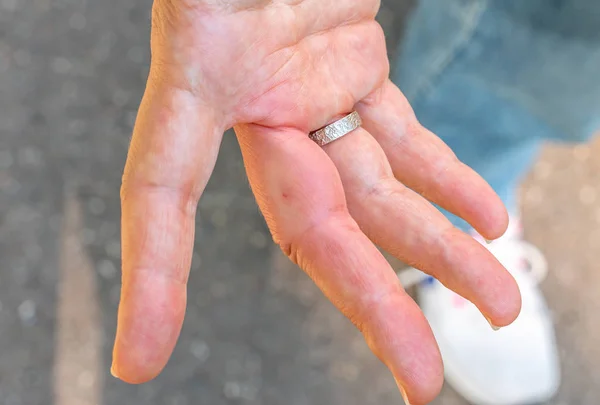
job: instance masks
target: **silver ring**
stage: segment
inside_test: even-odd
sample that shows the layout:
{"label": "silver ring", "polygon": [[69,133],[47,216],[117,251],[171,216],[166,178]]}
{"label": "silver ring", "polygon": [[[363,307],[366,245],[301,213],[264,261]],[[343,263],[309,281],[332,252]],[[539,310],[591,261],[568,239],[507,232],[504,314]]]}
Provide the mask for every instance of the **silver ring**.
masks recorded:
{"label": "silver ring", "polygon": [[320,146],[324,146],[354,131],[363,125],[359,113],[355,111],[339,120],[319,130],[311,132],[309,135],[310,139],[312,140]]}

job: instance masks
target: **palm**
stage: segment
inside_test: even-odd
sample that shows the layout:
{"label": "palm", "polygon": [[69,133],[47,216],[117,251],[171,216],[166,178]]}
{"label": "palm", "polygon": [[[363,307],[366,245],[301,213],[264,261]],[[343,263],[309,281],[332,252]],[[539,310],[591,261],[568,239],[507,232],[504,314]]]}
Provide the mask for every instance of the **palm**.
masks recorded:
{"label": "palm", "polygon": [[[375,243],[404,261],[420,268],[475,303],[495,325],[506,326],[517,316],[520,300],[514,280],[482,246],[454,228],[424,197],[465,218],[488,239],[501,236],[508,218],[498,198],[482,179],[461,163],[439,139],[419,125],[402,93],[387,79],[388,64],[382,30],[373,19],[380,3],[375,0],[156,0],[153,22],[153,61],[147,89],[141,106],[123,179],[123,289],[113,371],[129,382],[145,382],[161,372],[175,344],[183,321],[187,281],[193,244],[195,208],[213,169],[223,130],[235,126],[250,182],[274,238],[287,255],[308,273],[332,302],[359,327],[375,354],[385,362],[413,405],[427,403],[441,388],[441,361],[433,335],[417,306],[402,289],[393,270],[377,250]],[[355,109],[362,115],[364,127],[321,149],[307,137],[308,133]]]}
{"label": "palm", "polygon": [[342,111],[348,111],[387,78],[388,62],[382,29],[374,20],[379,1],[373,0],[353,1],[347,0],[306,0],[293,2],[276,1],[263,8],[254,8],[260,1],[246,2],[243,10],[232,11],[228,5],[212,6],[209,13],[203,5],[192,5],[188,13],[178,13],[175,18],[164,21],[164,29],[155,31],[155,41],[161,44],[159,54],[154,57],[182,70],[177,75],[185,79],[184,85],[195,91],[201,91],[221,107],[233,123],[252,122],[273,126],[286,125],[308,130],[322,125]]}

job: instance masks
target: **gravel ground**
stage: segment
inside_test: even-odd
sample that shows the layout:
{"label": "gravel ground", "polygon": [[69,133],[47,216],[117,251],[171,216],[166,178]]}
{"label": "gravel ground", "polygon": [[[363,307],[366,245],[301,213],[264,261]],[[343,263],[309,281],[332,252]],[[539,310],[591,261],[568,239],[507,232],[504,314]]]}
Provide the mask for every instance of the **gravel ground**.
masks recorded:
{"label": "gravel ground", "polygon": [[[0,405],[153,405],[221,404],[266,405],[342,404],[347,405],[398,404],[402,401],[388,372],[371,355],[357,332],[326,302],[311,283],[273,248],[247,184],[235,138],[226,136],[215,174],[201,203],[186,325],[172,361],[160,378],[147,385],[135,387],[119,383],[107,374],[119,291],[119,183],[129,138],[148,68],[149,1],[113,0],[0,0],[0,291]],[[548,148],[523,191],[523,203],[528,236],[549,256],[553,272],[543,286],[555,314],[564,368],[563,389],[554,404],[595,405],[600,394],[599,348],[597,344],[600,274],[596,258],[600,247],[600,160],[600,145]],[[380,17],[393,51],[401,33],[402,21],[409,6],[406,1],[385,0]],[[436,404],[460,405],[464,403],[448,388]]]}

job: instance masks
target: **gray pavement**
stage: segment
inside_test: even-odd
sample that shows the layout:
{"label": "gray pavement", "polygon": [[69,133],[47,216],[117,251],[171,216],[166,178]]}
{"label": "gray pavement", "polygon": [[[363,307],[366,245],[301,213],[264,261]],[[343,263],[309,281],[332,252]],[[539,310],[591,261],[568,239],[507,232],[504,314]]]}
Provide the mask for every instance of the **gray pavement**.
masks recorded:
{"label": "gray pavement", "polygon": [[[305,276],[285,260],[270,244],[268,233],[249,190],[234,136],[226,136],[216,170],[200,206],[197,240],[189,292],[189,308],[181,339],[166,371],[156,380],[144,386],[127,386],[110,377],[108,370],[119,292],[119,184],[128,142],[147,72],[150,1],[114,0],[0,0],[0,405],[185,405],[198,404],[289,405],[322,404],[338,405],[401,404],[401,399],[389,374],[369,352],[358,333],[325,300]],[[600,248],[600,162],[600,144],[589,146],[548,148],[526,185],[523,203],[528,236],[547,253],[554,271],[544,285],[556,318],[564,368],[564,386],[554,404],[595,405],[600,395],[598,320],[600,277],[596,255]],[[387,32],[391,51],[395,50],[408,4],[404,1],[385,0],[380,19]],[[436,404],[459,405],[465,404],[448,388]]]}

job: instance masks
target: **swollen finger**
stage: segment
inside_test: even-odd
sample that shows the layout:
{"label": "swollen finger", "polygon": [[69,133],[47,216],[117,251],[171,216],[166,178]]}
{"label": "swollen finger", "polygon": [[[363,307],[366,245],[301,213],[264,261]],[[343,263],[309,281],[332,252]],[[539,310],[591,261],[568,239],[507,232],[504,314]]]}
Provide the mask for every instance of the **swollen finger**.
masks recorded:
{"label": "swollen finger", "polygon": [[441,358],[430,328],[417,305],[403,290],[393,270],[381,254],[349,215],[340,178],[333,164],[326,154],[303,133],[292,129],[274,130],[254,125],[236,127],[251,185],[274,238],[288,256],[304,270],[331,301],[342,312],[361,330],[374,353],[387,365],[413,405],[427,404],[439,393],[443,378]]}

